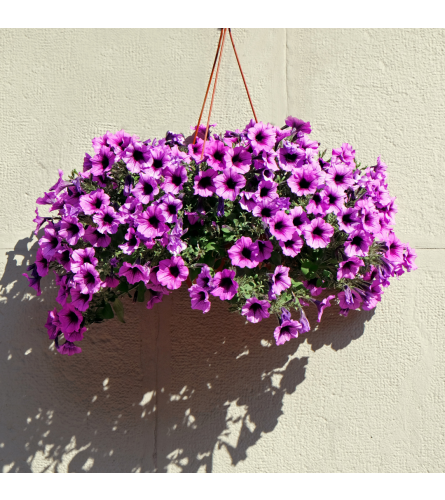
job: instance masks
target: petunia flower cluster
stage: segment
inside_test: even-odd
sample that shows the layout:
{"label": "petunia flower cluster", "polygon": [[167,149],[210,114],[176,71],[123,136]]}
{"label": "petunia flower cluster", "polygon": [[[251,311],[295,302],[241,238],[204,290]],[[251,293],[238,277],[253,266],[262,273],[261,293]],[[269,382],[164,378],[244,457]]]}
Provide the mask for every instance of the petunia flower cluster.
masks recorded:
{"label": "petunia flower cluster", "polygon": [[338,303],[340,315],[347,316],[350,310],[375,308],[391,278],[415,269],[416,252],[398,239],[394,232],[395,200],[388,192],[386,165],[379,157],[375,165],[363,167],[357,162],[353,148],[347,143],[333,150],[330,159],[320,152],[319,143],[310,138],[311,123],[288,116],[283,127],[252,121],[242,130],[228,131],[221,135],[209,132],[202,126],[188,138],[169,131],[163,139],[143,140],[122,130],[93,139],[93,155],[86,154],[81,172],[74,170],[66,181],[59,169],[59,179],[36,203],[47,208],[44,216],[36,210],[36,234],[40,240],[36,261],[28,267],[29,285],[41,295],[40,280],[52,272],[59,290],[56,300],[59,305],[50,311],[45,325],[60,354],[72,355],[82,350],[76,343],[82,341],[89,325],[115,316],[124,322],[124,311],[120,296],[127,295],[151,308],[185,283],[188,288],[192,308],[207,313],[216,297],[227,302],[250,322],[255,324],[274,314],[279,322],[273,334],[278,346],[311,330],[304,308],[316,306],[319,322],[325,308]]}

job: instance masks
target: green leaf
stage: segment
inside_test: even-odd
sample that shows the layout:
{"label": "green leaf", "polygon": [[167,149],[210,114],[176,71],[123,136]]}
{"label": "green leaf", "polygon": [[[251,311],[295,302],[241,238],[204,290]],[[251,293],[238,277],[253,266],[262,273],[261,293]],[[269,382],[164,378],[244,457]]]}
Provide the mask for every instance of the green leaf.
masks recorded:
{"label": "green leaf", "polygon": [[309,268],[305,267],[301,267],[301,271],[305,276],[308,275],[310,271]]}
{"label": "green leaf", "polygon": [[144,296],[146,289],[144,282],[141,281],[138,286],[137,292],[138,291],[137,301],[140,302],[144,302]]}
{"label": "green leaf", "polygon": [[281,256],[277,251],[273,251],[271,255],[271,262],[275,265],[280,265],[281,263]]}
{"label": "green leaf", "polygon": [[192,282],[194,281],[199,274],[200,273],[200,269],[198,268],[192,268],[190,269],[189,270],[189,277]]}
{"label": "green leaf", "polygon": [[128,282],[126,281],[123,282],[118,285],[117,290],[125,293],[128,292],[129,289]]}
{"label": "green leaf", "polygon": [[120,322],[125,323],[124,316],[124,308],[122,302],[119,300],[121,299],[116,298],[115,302],[113,304],[113,308],[117,318]]}
{"label": "green leaf", "polygon": [[215,270],[219,268],[222,262],[222,259],[217,259],[214,264],[213,269],[215,269]]}
{"label": "green leaf", "polygon": [[99,308],[97,311],[98,316],[103,319],[112,319],[114,316],[113,310],[110,304],[107,302],[104,307]]}
{"label": "green leaf", "polygon": [[222,232],[226,233],[230,233],[234,230],[232,228],[226,227],[222,227]]}

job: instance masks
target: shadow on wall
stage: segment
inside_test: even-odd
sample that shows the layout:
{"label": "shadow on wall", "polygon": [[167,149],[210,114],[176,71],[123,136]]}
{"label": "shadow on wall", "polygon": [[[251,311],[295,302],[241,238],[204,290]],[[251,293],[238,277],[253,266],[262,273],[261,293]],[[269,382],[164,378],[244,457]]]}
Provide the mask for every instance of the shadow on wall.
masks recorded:
{"label": "shadow on wall", "polygon": [[[117,472],[212,471],[214,453],[225,446],[233,465],[247,458],[247,450],[256,444],[264,433],[272,432],[278,424],[285,394],[293,394],[305,379],[308,358],[297,356],[298,346],[306,340],[315,351],[328,344],[338,351],[363,334],[365,322],[372,316],[372,312],[351,313],[348,319],[339,317],[336,307],[326,309],[321,327],[305,336],[277,348],[273,341],[273,331],[277,322],[272,318],[257,325],[245,324],[243,317],[227,313],[227,305],[218,300],[213,301],[211,312],[205,315],[191,309],[186,289],[177,291],[149,312],[143,303],[126,303],[126,324],[113,320],[90,328],[81,344],[83,352],[74,357],[60,356],[49,341],[44,326],[48,310],[54,308],[56,291],[52,285],[42,290],[42,295],[37,298],[22,274],[38,249],[34,239],[26,238],[18,242],[14,250],[8,251],[6,265],[0,283],[0,402],[0,469],[5,472]],[[314,316],[308,315],[312,325],[317,325]]]}

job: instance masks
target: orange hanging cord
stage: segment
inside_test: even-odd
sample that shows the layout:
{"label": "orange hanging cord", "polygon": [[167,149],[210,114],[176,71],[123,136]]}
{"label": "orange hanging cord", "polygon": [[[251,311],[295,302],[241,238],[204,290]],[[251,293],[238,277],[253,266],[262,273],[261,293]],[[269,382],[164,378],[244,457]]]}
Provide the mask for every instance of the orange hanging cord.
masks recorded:
{"label": "orange hanging cord", "polygon": [[193,144],[195,144],[206,102],[214,73],[216,62],[218,61],[210,106],[203,146],[201,157],[201,161],[204,155],[210,123],[211,116],[218,77],[224,44],[226,35],[228,31],[243,81],[253,114],[256,123],[258,121],[247,85],[246,81],[236,49],[230,28],[222,28],[215,57],[211,73],[198,122],[193,139]]}

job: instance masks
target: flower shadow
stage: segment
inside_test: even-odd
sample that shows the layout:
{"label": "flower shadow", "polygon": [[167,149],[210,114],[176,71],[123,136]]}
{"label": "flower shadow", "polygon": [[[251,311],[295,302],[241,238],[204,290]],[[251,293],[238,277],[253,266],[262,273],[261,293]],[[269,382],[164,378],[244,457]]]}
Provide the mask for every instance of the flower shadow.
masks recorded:
{"label": "flower shadow", "polygon": [[[83,353],[74,357],[60,356],[48,339],[44,325],[47,313],[55,304],[56,291],[52,284],[42,289],[42,295],[37,298],[22,275],[38,248],[31,238],[23,238],[8,252],[0,285],[1,346],[0,377],[0,398],[2,405],[0,420],[0,468],[5,472],[210,472],[238,464],[247,458],[249,449],[278,426],[286,396],[294,394],[305,380],[309,357],[297,355],[299,346],[306,340],[314,352],[324,346],[341,349],[363,334],[365,323],[373,313],[351,313],[349,318],[339,318],[336,306],[325,310],[322,325],[304,337],[277,347],[272,340],[276,321],[272,318],[257,325],[245,324],[244,318],[227,312],[227,304],[218,300],[212,301],[212,309],[207,315],[191,310],[187,289],[176,291],[149,312],[143,304],[125,300],[126,324],[121,324],[115,319],[91,327],[81,345]],[[308,315],[312,325],[317,324],[312,312]]]}

